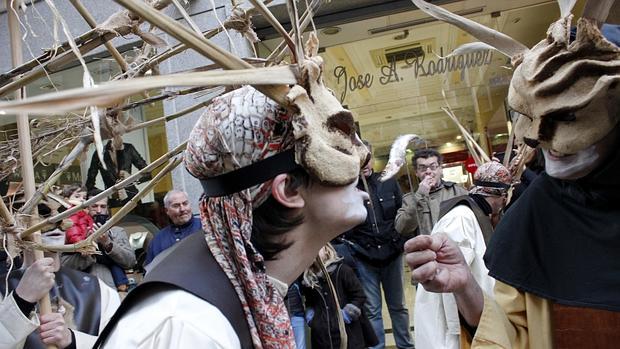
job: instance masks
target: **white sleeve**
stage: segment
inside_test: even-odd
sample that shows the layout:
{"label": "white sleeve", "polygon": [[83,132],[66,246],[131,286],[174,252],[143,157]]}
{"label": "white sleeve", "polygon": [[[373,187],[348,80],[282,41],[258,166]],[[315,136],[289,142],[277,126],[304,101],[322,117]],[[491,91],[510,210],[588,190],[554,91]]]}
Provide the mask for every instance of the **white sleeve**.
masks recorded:
{"label": "white sleeve", "polygon": [[0,348],[7,349],[12,348],[19,349],[23,348],[27,336],[38,328],[39,324],[39,319],[35,316],[31,319],[27,318],[18,307],[11,292],[0,302]]}
{"label": "white sleeve", "polygon": [[446,234],[458,245],[462,252],[468,265],[471,265],[476,256],[475,250],[476,248],[477,234],[477,230],[480,230],[475,216],[472,210],[468,207],[464,205],[460,205],[451,210],[437,222],[431,234],[442,232]]}
{"label": "white sleeve", "polygon": [[[97,278],[100,288],[100,300],[101,304],[100,306],[101,312],[100,317],[99,334],[103,330],[110,319],[113,315],[120,304],[120,298],[118,292],[109,287],[101,280]],[[75,336],[76,344],[76,349],[88,349],[92,348],[96,341],[97,337],[78,331],[73,331]]]}

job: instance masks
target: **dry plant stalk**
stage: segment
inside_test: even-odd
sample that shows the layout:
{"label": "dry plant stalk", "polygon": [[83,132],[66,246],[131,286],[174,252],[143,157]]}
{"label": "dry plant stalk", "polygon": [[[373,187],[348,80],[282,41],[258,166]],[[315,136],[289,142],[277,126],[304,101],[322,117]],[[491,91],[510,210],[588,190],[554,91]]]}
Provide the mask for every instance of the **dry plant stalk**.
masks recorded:
{"label": "dry plant stalk", "polygon": [[132,184],[144,174],[157,168],[170,159],[183,151],[186,146],[187,142],[183,142],[173,149],[148,165],[144,168],[128,177],[124,180],[105,190],[80,204],[68,209],[67,210],[52,217],[50,217],[28,228],[19,234],[19,238],[23,239],[36,230],[41,229],[44,225],[56,223],[64,219],[94,203],[108,197],[119,190]]}
{"label": "dry plant stalk", "polygon": [[31,249],[53,252],[78,252],[84,254],[94,254],[98,253],[96,249],[96,240],[115,225],[132,210],[136,207],[139,201],[155,187],[162,179],[182,162],[182,157],[177,157],[169,162],[147,185],[146,187],[141,190],[115,214],[104,224],[99,227],[90,235],[86,239],[74,244],[58,246],[51,246],[38,243],[25,244],[24,246]]}

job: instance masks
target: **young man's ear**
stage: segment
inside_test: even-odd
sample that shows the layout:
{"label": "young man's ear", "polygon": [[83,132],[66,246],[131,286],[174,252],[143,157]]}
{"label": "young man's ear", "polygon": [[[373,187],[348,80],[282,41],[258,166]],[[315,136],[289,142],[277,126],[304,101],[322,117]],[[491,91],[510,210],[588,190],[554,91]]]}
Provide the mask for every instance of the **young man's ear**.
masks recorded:
{"label": "young man's ear", "polygon": [[287,188],[289,187],[290,178],[288,174],[280,174],[275,177],[272,182],[271,187],[272,196],[273,196],[275,200],[284,206],[290,208],[301,208],[305,206],[305,202],[300,192],[300,188],[294,189]]}

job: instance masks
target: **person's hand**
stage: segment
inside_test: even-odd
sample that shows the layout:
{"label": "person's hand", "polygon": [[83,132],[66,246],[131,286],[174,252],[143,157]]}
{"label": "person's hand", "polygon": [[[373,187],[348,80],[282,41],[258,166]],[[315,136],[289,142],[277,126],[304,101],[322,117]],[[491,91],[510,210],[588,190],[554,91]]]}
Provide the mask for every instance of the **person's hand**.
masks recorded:
{"label": "person's hand", "polygon": [[15,290],[18,296],[31,303],[35,303],[44,297],[50,290],[53,286],[55,277],[54,270],[54,260],[48,257],[36,261],[27,268],[19,282],[19,283]]}
{"label": "person's hand", "polygon": [[40,322],[39,331],[41,339],[46,345],[54,345],[58,348],[61,349],[65,348],[71,344],[72,340],[71,332],[66,325],[63,315],[59,313],[51,313],[40,316]]}
{"label": "person's hand", "polygon": [[423,195],[428,195],[435,184],[435,180],[433,175],[431,174],[432,175],[427,175],[420,183],[419,185],[418,192],[419,193]]}
{"label": "person's hand", "polygon": [[345,309],[341,309],[341,313],[342,315],[343,321],[345,324],[349,324],[353,321],[346,311],[343,310]]}
{"label": "person's hand", "polygon": [[343,310],[343,317],[346,313],[346,315],[351,321],[355,321],[356,320],[360,317],[361,313],[361,309],[353,304],[349,303],[347,304],[346,304],[342,310]]}
{"label": "person's hand", "polygon": [[427,291],[434,292],[457,292],[465,288],[470,281],[471,273],[463,255],[458,246],[443,233],[418,236],[409,240],[405,243],[404,250],[406,254],[406,261],[412,271],[412,279],[420,283]]}
{"label": "person's hand", "polygon": [[[98,237],[96,241],[100,246],[102,248],[107,252],[111,251],[112,245],[112,241],[109,236],[108,232],[106,231]],[[100,228],[102,225],[99,223],[94,223],[93,226],[93,232]]]}
{"label": "person's hand", "polygon": [[315,313],[313,308],[307,308],[305,312],[305,319],[307,324],[311,324],[310,323],[314,317]]}

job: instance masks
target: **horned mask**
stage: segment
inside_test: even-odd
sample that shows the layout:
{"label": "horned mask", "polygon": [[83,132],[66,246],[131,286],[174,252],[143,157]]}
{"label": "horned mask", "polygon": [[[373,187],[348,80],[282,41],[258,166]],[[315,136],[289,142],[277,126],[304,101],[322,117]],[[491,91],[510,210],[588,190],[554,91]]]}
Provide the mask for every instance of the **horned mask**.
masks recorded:
{"label": "horned mask", "polygon": [[561,9],[561,18],[549,27],[546,38],[530,49],[511,38],[494,30],[420,0],[412,0],[417,7],[432,16],[455,25],[510,57],[515,70],[509,87],[508,100],[510,107],[522,115],[515,124],[515,134],[517,138],[532,147],[540,146],[545,149],[550,149],[562,154],[574,154],[602,140],[617,124],[619,119],[620,91],[620,48],[606,40],[601,33],[600,26],[605,19],[614,1],[591,1],[586,5],[583,16],[577,21],[576,38],[571,42],[572,9],[575,1],[558,1]]}
{"label": "horned mask", "polygon": [[[260,204],[269,192],[259,184],[279,173],[287,172],[300,166],[322,184],[339,186],[352,183],[358,177],[360,169],[369,158],[369,152],[356,134],[352,112],[343,108],[331,91],[324,86],[322,78],[323,60],[317,55],[318,41],[312,33],[306,47],[306,57],[299,65],[298,83],[289,90],[285,98],[289,104],[283,107],[249,85],[218,97],[204,112],[191,133],[185,158],[186,167],[195,177],[208,181],[214,178],[223,178],[227,173],[231,174],[226,181],[242,183],[217,192],[211,196],[220,196],[247,188],[251,185],[255,205]],[[246,178],[232,179],[232,172],[246,167]],[[210,195],[209,184],[204,184],[205,192]],[[272,162],[269,164],[258,164],[264,160]],[[248,182],[248,177],[253,177],[252,182]],[[254,168],[247,167],[253,164]]]}

